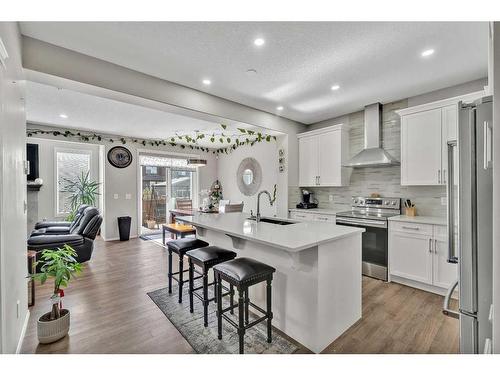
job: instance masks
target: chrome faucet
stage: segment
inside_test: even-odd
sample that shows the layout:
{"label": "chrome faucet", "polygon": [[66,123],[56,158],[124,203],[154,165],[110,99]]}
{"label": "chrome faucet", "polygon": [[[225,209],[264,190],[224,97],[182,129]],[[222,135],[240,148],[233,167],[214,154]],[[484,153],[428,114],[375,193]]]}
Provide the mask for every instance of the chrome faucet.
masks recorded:
{"label": "chrome faucet", "polygon": [[276,183],[274,186],[273,197],[271,197],[271,194],[266,190],[261,191],[258,193],[257,202],[257,211],[255,219],[257,223],[259,222],[261,217],[260,210],[260,198],[262,194],[266,194],[269,200],[270,205],[273,206],[274,203],[276,199]]}

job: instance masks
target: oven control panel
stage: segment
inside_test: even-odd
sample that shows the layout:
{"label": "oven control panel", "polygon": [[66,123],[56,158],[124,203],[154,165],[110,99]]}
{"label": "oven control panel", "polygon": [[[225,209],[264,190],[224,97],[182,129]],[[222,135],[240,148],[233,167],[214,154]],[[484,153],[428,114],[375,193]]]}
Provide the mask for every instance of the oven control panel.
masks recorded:
{"label": "oven control panel", "polygon": [[361,197],[352,197],[352,207],[369,208],[384,208],[395,209],[399,210],[401,205],[401,198],[383,198]]}

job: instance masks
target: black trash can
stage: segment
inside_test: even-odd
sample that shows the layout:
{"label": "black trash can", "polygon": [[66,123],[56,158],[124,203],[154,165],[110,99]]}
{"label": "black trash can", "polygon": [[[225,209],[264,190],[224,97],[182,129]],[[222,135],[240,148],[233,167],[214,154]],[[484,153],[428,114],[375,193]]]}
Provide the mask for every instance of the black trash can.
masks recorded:
{"label": "black trash can", "polygon": [[124,216],[122,217],[118,217],[118,221],[119,233],[120,241],[125,241],[129,240],[130,234],[131,221],[131,217],[129,216]]}

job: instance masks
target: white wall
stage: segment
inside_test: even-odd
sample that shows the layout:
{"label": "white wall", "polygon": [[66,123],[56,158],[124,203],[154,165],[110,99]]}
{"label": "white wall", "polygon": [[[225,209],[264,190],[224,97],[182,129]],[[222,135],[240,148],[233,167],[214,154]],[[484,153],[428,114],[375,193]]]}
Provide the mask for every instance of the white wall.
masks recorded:
{"label": "white wall", "polygon": [[56,149],[65,149],[83,151],[87,151],[91,153],[91,178],[95,181],[99,181],[99,145],[85,143],[69,142],[57,140],[56,138],[52,139],[34,138],[27,138],[27,143],[38,144],[39,148],[39,177],[43,179],[43,185],[39,192],[28,192],[28,201],[32,200],[34,195],[36,195],[38,206],[37,210],[32,209],[31,201],[29,202],[28,211],[28,230],[32,229],[33,223],[45,219],[54,219],[63,220],[64,216],[57,215],[56,210],[55,191],[56,193],[56,172],[55,167]]}
{"label": "white wall", "polygon": [[28,318],[27,295],[26,218],[24,207],[26,200],[26,176],[24,172],[25,148],[25,131],[24,88],[23,73],[21,67],[21,41],[17,23],[12,22],[0,22],[0,37],[5,45],[9,56],[6,62],[7,70],[0,65],[0,215],[0,353],[15,353],[19,346]]}
{"label": "white wall", "polygon": [[[245,146],[238,148],[228,155],[221,155],[217,160],[217,167],[219,178],[223,188],[223,195],[225,200],[240,201],[244,201],[244,212],[250,213],[250,209],[256,214],[257,198],[257,194],[250,196],[243,195],[239,190],[236,176],[239,165],[243,159],[250,157],[255,158],[259,163],[262,169],[262,183],[259,190],[267,190],[272,194],[274,184],[278,184],[280,188],[283,187],[279,180],[278,163],[278,148],[282,142],[271,142],[256,143],[253,147],[249,146]],[[271,207],[266,197],[261,197],[261,215],[272,216],[278,213],[277,206],[287,202],[287,193],[280,193],[281,188],[277,194],[277,204]]]}

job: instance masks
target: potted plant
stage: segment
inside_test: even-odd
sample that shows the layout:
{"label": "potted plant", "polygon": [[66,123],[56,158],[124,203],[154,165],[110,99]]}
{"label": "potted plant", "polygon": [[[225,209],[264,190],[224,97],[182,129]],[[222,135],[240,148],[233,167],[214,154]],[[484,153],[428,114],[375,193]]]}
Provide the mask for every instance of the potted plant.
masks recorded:
{"label": "potted plant", "polygon": [[71,211],[66,220],[68,221],[72,221],[79,206],[83,204],[87,204],[95,207],[97,200],[97,196],[100,195],[99,190],[100,183],[90,180],[90,171],[85,172],[82,172],[80,176],[73,180],[66,178],[62,178],[65,184],[61,191],[62,192],[70,193],[68,198],[70,203]]}
{"label": "potted plant", "polygon": [[43,284],[50,278],[54,278],[54,286],[53,293],[50,299],[52,306],[51,311],[44,314],[38,319],[37,328],[38,339],[40,343],[45,344],[54,342],[64,337],[68,333],[70,325],[70,313],[68,309],[63,309],[61,299],[63,292],[61,288],[67,287],[70,280],[82,271],[82,266],[76,259],[77,255],[75,250],[70,246],[66,244],[61,248],[55,249],[46,249],[41,252],[41,259],[35,264],[40,265],[39,272],[30,277],[39,280]]}

